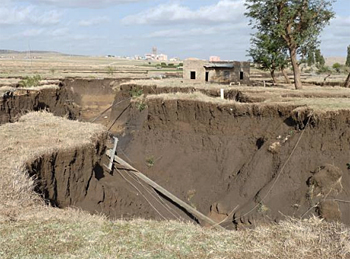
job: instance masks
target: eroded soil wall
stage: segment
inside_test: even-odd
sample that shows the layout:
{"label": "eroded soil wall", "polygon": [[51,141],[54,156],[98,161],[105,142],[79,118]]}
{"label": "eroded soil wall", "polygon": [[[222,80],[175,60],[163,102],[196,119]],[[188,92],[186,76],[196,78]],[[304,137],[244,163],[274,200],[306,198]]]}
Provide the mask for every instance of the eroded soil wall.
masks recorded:
{"label": "eroded soil wall", "polygon": [[[262,220],[278,220],[286,216],[306,217],[312,214],[320,215],[329,220],[339,220],[350,225],[350,211],[349,204],[340,201],[348,199],[350,192],[350,176],[348,167],[350,150],[350,113],[346,111],[310,116],[309,111],[294,111],[295,107],[273,107],[258,105],[235,104],[221,105],[190,100],[150,99],[147,103],[147,109],[142,111],[132,104],[125,116],[129,118],[125,128],[127,133],[121,141],[121,148],[126,157],[130,157],[135,167],[146,173],[149,177],[198,209],[214,218],[221,219],[229,216],[229,222],[238,225],[244,224],[253,225]],[[229,213],[235,208],[234,216]]]}
{"label": "eroded soil wall", "polygon": [[64,87],[60,86],[57,88],[50,88],[38,90],[17,90],[13,92],[12,91],[5,94],[0,100],[0,124],[2,124],[15,121],[18,116],[20,116],[29,111],[33,111],[46,110],[58,116],[66,116],[71,119],[77,119],[79,116],[79,110],[69,98],[69,94]]}
{"label": "eroded soil wall", "polygon": [[[72,78],[70,79],[66,79],[62,82],[64,86],[70,94],[69,98],[75,102],[80,108],[81,113],[79,119],[85,121],[89,121],[93,120],[112,105],[116,94],[119,89],[119,85],[124,82],[131,80],[126,78],[114,79],[76,79]],[[102,117],[97,121],[102,124],[106,124],[109,122],[110,112],[108,112]]]}
{"label": "eroded soil wall", "polygon": [[[45,155],[34,161],[28,162],[27,166],[27,170],[36,180],[36,190],[47,202],[47,203],[60,208],[73,207],[82,209],[91,213],[103,214],[113,219],[118,219],[122,218],[127,219],[137,218],[154,219],[162,219],[158,213],[147,203],[147,199],[157,206],[161,214],[170,217],[169,212],[159,207],[158,201],[144,190],[145,197],[142,196],[138,190],[142,190],[142,186],[125,172],[121,173],[114,173],[109,171],[106,166],[109,162],[105,154],[107,147],[107,135],[105,134],[96,139],[95,143],[90,145],[70,150],[70,149],[58,151]],[[137,189],[130,185],[127,181],[132,182]],[[184,220],[187,216],[183,214]]]}
{"label": "eroded soil wall", "polygon": [[[172,100],[161,98],[148,98],[141,110],[140,105],[131,98],[132,86],[118,89],[114,103],[125,102],[115,106],[107,121],[111,122],[122,114],[116,124],[119,139],[118,154],[152,179],[189,204],[218,221],[227,218],[227,225],[237,226],[244,225],[254,225],[263,220],[278,220],[286,216],[306,217],[312,214],[319,215],[329,220],[337,220],[350,224],[350,210],[348,202],[350,194],[350,176],[348,168],[350,149],[350,113],[346,111],[330,112],[317,115],[308,110],[286,105],[275,106],[243,103],[257,100],[247,100],[238,92],[232,92],[230,98],[239,102],[228,104],[219,104],[194,100]],[[28,165],[29,171],[35,173],[39,180],[38,190],[52,204],[59,207],[75,206],[94,213],[101,212],[113,218],[130,218],[137,217],[158,219],[162,218],[129,182],[134,181],[125,174],[111,174],[104,168],[108,163],[104,154],[107,137],[97,141],[95,145],[76,150],[58,152],[44,157]],[[80,106],[85,106],[94,95],[111,98],[114,92],[110,88],[112,82],[108,82],[105,89],[93,81],[89,87],[80,82],[65,83],[66,89],[72,88],[65,101],[72,99]],[[143,89],[143,93],[174,91],[169,88],[158,89],[150,87]],[[216,91],[208,89],[207,94],[216,96]],[[87,92],[90,97],[84,100],[80,96]],[[96,92],[89,92],[96,87]],[[184,91],[192,90],[178,88]]]}

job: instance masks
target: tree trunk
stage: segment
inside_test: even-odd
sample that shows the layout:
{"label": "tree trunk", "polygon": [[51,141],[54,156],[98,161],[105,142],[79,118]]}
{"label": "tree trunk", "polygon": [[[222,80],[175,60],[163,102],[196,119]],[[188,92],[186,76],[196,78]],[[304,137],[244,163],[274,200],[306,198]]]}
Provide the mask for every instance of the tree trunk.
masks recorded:
{"label": "tree trunk", "polygon": [[275,70],[271,70],[270,73],[273,80],[273,84],[276,84],[277,80],[276,81]]}
{"label": "tree trunk", "polygon": [[287,84],[291,84],[291,82],[284,68],[281,68],[281,71],[284,77]]}
{"label": "tree trunk", "polygon": [[293,67],[294,75],[294,79],[295,89],[302,89],[301,74],[299,65],[297,59],[296,49],[290,49],[291,62]]}
{"label": "tree trunk", "polygon": [[349,88],[350,88],[350,72],[349,74],[344,85],[344,87]]}

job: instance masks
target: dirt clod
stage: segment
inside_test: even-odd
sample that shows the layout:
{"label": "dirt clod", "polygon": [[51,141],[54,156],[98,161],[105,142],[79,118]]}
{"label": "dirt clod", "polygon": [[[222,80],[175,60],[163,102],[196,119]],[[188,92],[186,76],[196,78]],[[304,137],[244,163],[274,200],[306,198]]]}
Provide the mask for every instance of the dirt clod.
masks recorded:
{"label": "dirt clod", "polygon": [[317,209],[317,211],[320,217],[324,218],[325,220],[330,222],[333,221],[340,221],[342,216],[338,203],[334,201],[331,200],[321,201]]}
{"label": "dirt clod", "polygon": [[319,167],[315,172],[313,176],[309,179],[308,183],[311,188],[312,185],[313,189],[313,197],[319,196],[323,196],[336,195],[342,191],[342,187],[341,182],[343,174],[343,172],[338,167],[328,164],[327,163],[326,165]]}

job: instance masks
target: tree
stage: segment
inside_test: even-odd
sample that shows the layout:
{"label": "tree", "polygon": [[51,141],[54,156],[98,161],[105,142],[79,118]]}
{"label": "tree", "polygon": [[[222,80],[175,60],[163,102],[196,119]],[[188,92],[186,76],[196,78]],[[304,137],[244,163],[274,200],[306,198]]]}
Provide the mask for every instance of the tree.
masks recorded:
{"label": "tree", "polygon": [[334,70],[338,73],[342,72],[341,71],[342,65],[338,63],[334,63],[332,67],[333,67]]}
{"label": "tree", "polygon": [[[287,51],[283,44],[280,40],[273,38],[268,35],[257,32],[253,37],[251,41],[252,46],[248,52],[253,59],[254,63],[258,64],[261,69],[265,70],[269,70],[274,83],[276,83],[276,79],[275,72],[277,70],[281,70],[287,79],[289,80],[284,71],[284,69],[288,64],[288,58]],[[291,83],[288,80],[287,83]]]}
{"label": "tree", "polygon": [[310,67],[314,65],[315,63],[315,53],[312,51],[310,51],[307,56],[307,65]]}
{"label": "tree", "polygon": [[323,67],[325,64],[325,60],[322,54],[321,53],[320,49],[316,49],[315,54],[315,58],[316,66],[319,68]]}
{"label": "tree", "polygon": [[347,53],[346,66],[349,67],[350,67],[350,44],[347,49]]}
{"label": "tree", "polygon": [[246,0],[246,4],[247,10],[246,15],[252,19],[251,23],[255,29],[264,34],[270,35],[276,39],[281,38],[289,52],[291,62],[293,67],[294,73],[295,89],[302,89],[302,84],[300,74],[300,69],[297,57],[301,54],[300,50],[310,47],[314,48],[318,43],[317,37],[323,29],[334,15],[334,13],[331,9],[333,0],[260,0]]}

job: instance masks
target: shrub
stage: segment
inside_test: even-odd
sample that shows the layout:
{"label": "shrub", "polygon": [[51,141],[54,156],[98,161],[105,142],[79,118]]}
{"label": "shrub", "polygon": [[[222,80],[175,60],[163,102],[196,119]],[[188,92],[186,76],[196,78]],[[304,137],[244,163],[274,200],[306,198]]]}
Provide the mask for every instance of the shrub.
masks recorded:
{"label": "shrub", "polygon": [[108,66],[107,69],[107,74],[112,75],[114,74],[115,70],[115,68],[114,67]]}
{"label": "shrub", "polygon": [[334,70],[338,73],[342,72],[341,71],[342,65],[338,63],[334,63],[336,64],[332,64],[334,65],[332,66]]}
{"label": "shrub", "polygon": [[318,69],[317,74],[329,73],[333,72],[332,71],[329,66],[320,66]]}
{"label": "shrub", "polygon": [[130,92],[131,97],[134,98],[140,97],[143,93],[143,90],[141,89],[132,89]]}
{"label": "shrub", "polygon": [[42,79],[40,75],[35,75],[31,77],[29,76],[25,77],[24,79],[19,82],[19,85],[22,87],[34,87],[38,86],[40,82]]}
{"label": "shrub", "polygon": [[147,105],[143,102],[139,102],[141,103],[138,103],[137,107],[140,112],[146,109]]}
{"label": "shrub", "polygon": [[150,157],[146,159],[147,166],[149,167],[153,167],[155,162],[154,157]]}

